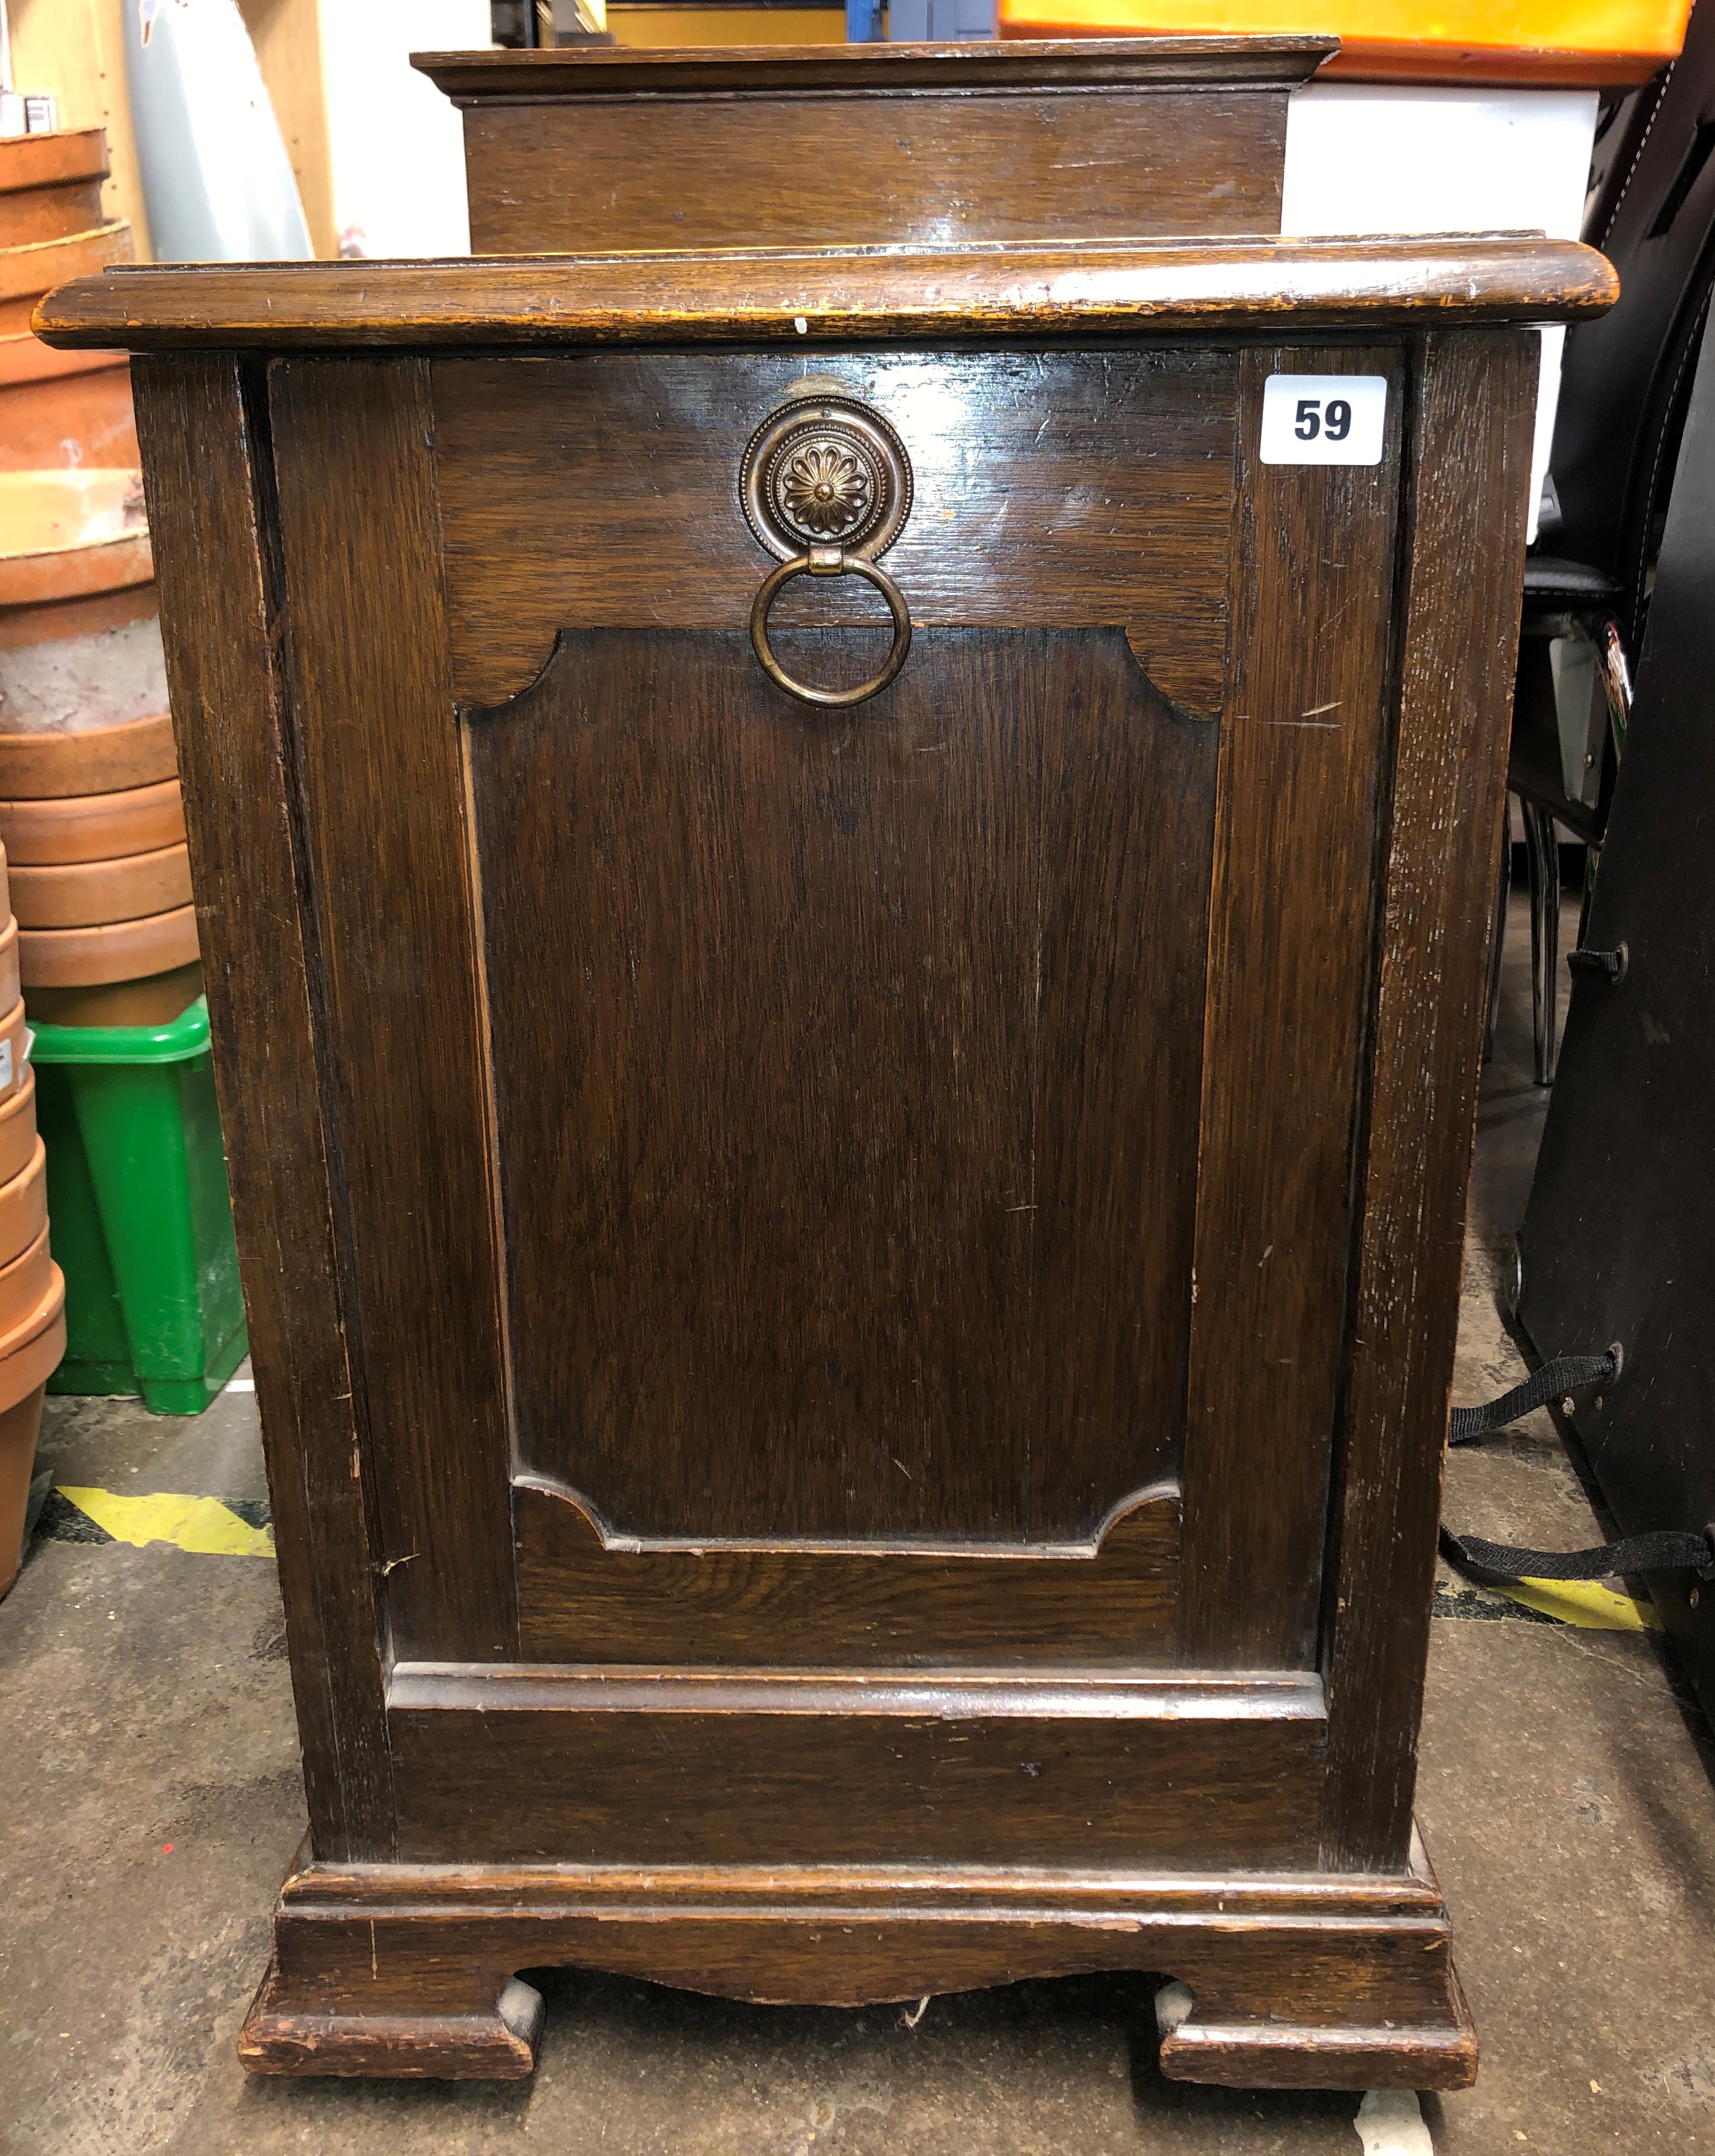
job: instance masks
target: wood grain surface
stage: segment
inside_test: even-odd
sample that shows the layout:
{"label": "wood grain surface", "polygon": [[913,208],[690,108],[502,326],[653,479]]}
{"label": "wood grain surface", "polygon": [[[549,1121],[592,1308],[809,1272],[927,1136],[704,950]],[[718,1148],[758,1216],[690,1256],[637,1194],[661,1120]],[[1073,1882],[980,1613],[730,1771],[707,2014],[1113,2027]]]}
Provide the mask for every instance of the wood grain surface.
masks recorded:
{"label": "wood grain surface", "polygon": [[[519,2075],[531,2067],[542,2010],[516,1971],[557,1958],[755,1999],[860,2001],[1091,1968],[1180,1974],[1196,2006],[1162,2049],[1168,2073],[1284,2086],[1461,2086],[1475,2046],[1409,1815],[1529,453],[1533,334],[1483,323],[1599,309],[1614,289],[1599,259],[1558,243],[1493,239],[137,270],[48,304],[62,341],[226,347],[139,363],[139,411],[318,1856],[285,1897],[244,2053],[265,2071]],[[830,716],[768,683],[742,627],[765,559],[736,513],[737,451],[783,383],[829,364],[901,424],[920,492],[893,561],[919,622],[907,666],[881,698]],[[1389,377],[1389,445],[1376,467],[1263,466],[1255,444],[1265,376],[1331,368]],[[786,663],[829,682],[873,665],[876,633],[819,590],[777,617]],[[569,346],[726,340],[745,351],[582,354]]]}
{"label": "wood grain surface", "polygon": [[[916,626],[1125,626],[1152,680],[1177,702],[1212,716],[1219,709],[1227,653],[1226,577],[1237,440],[1236,365],[1231,352],[844,355],[814,377],[869,403],[897,429],[914,469],[915,506],[885,564],[906,593]],[[461,702],[496,704],[522,690],[542,670],[562,627],[744,628],[769,557],[754,538],[738,504],[738,470],[752,431],[805,381],[804,362],[787,355],[697,352],[436,362],[432,379],[455,692]],[[850,588],[799,586],[776,610],[779,621],[850,622],[856,610]]]}
{"label": "wood grain surface", "polygon": [[1476,2040],[1449,1957],[1445,1909],[1420,1849],[1409,1868],[1386,1878],[1080,1869],[1060,1866],[377,1866],[344,1870],[300,1862],[288,1874],[275,1920],[275,1955],[239,2043],[246,2063],[265,2071],[415,2076],[441,2071],[511,2079],[531,2070],[542,2002],[511,1974],[559,1961],[757,2001],[856,2006],[1099,1969],[1175,1975],[1194,1992],[1192,2015],[1161,2044],[1160,2068],[1170,2078],[1279,2088],[1465,2087],[1476,2068]]}
{"label": "wood grain surface", "polygon": [[1170,1663],[1177,1638],[1180,1507],[1176,1488],[1137,1493],[1088,1545],[984,1553],[956,1543],[940,1551],[824,1543],[788,1547],[726,1543],[668,1548],[613,1542],[569,1491],[522,1479],[514,1485],[514,1514],[518,1548],[521,1652],[527,1661],[757,1667],[787,1656],[797,1667],[1137,1667]]}
{"label": "wood grain surface", "polygon": [[413,54],[411,62],[455,102],[571,103],[627,96],[762,97],[864,95],[877,101],[928,90],[1014,95],[1050,89],[1083,95],[1110,89],[1175,89],[1196,81],[1210,90],[1294,88],[1339,47],[1337,38],[1289,33],[1254,36],[1192,35],[927,44],[782,47],[495,49]]}
{"label": "wood grain surface", "polygon": [[[918,245],[1278,232],[1288,98],[1282,82],[1261,89],[1152,86],[974,95],[963,89],[877,97],[867,87],[844,95],[790,90],[662,101],[661,92],[566,100],[475,102],[464,117],[473,252],[493,254],[697,247]],[[804,184],[804,174],[840,170],[860,176],[849,184]]]}
{"label": "wood grain surface", "polygon": [[50,345],[141,351],[204,346],[286,351],[362,347],[530,346],[737,341],[814,346],[921,338],[957,345],[1020,337],[1279,333],[1285,317],[1294,331],[1572,320],[1605,311],[1619,295],[1616,275],[1602,256],[1575,243],[1521,236],[1457,235],[1432,238],[1268,239],[863,252],[778,250],[252,265],[134,265],[64,285],[41,301],[31,326]]}
{"label": "wood grain surface", "polygon": [[1413,385],[1415,480],[1406,544],[1394,767],[1374,989],[1362,1212],[1335,1494],[1327,1646],[1332,1747],[1325,1804],[1324,1855],[1328,1868],[1383,1868],[1402,1861],[1410,1824],[1486,999],[1487,967],[1521,600],[1536,376],[1536,340],[1517,332],[1425,341]]}
{"label": "wood grain surface", "polygon": [[886,1862],[907,1850],[918,1862],[986,1861],[1286,1869],[1313,1861],[1323,1725],[1320,1680],[1207,1681],[1011,1678],[964,1671],[914,1680],[886,1673],[704,1672],[399,1665],[389,1682],[389,1725],[398,1772],[401,1856],[423,1862],[739,1863],[764,1849],[779,1863]]}
{"label": "wood grain surface", "polygon": [[1152,690],[1119,631],[924,630],[894,689],[851,714],[818,714],[769,684],[742,634],[663,629],[568,633],[540,684],[503,711],[471,720],[470,763],[486,942],[519,1458],[572,1488],[619,1534],[1067,1542],[1090,1537],[1117,1502],[1174,1468],[1183,1409],[1214,735]]}
{"label": "wood grain surface", "polygon": [[[1397,355],[1388,348],[1340,348],[1307,355],[1258,348],[1244,355],[1245,458],[1232,573],[1234,668],[1223,722],[1204,1050],[1196,1271],[1184,1469],[1187,1495],[1184,1653],[1192,1664],[1308,1667],[1315,1654],[1328,1469],[1345,1328],[1345,1285],[1352,1240],[1354,1124],[1366,1055],[1364,995],[1385,757],[1391,584],[1398,505],[1401,382]],[[1387,451],[1374,466],[1263,465],[1255,456],[1263,382],[1275,371],[1380,374],[1389,380]]]}
{"label": "wood grain surface", "polygon": [[344,1178],[331,1100],[317,929],[295,795],[296,747],[280,650],[284,613],[266,408],[260,382],[229,357],[212,355],[141,362],[133,376],[208,1009],[211,1040],[279,1562],[313,1847],[328,1859],[383,1859],[393,1851],[392,1768],[384,1727],[383,1646],[373,1568],[377,1555],[360,1466],[361,1435],[335,1229]]}
{"label": "wood grain surface", "polygon": [[477,957],[457,723],[447,673],[426,364],[408,360],[282,363],[270,375],[302,793],[326,975],[352,1240],[351,1321],[362,1343],[355,1369],[387,1539],[380,1558],[393,1651],[449,1651],[478,1661],[516,1650],[508,1484],[508,1435]]}

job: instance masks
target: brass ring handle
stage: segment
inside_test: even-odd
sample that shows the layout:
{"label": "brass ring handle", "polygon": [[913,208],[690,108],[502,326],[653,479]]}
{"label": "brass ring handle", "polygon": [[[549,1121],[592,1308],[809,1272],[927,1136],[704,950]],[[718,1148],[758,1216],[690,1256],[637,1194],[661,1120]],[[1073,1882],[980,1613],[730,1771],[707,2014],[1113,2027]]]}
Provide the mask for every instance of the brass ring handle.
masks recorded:
{"label": "brass ring handle", "polygon": [[[750,616],[750,634],[757,659],[768,676],[784,690],[802,701],[824,707],[849,707],[872,698],[891,684],[906,662],[911,640],[911,626],[905,598],[891,578],[872,561],[833,547],[814,547],[783,562],[768,576],[758,590]],[[824,689],[797,681],[783,668],[768,642],[767,618],[776,596],[788,581],[801,574],[834,578],[849,572],[862,577],[883,595],[892,617],[895,634],[888,658],[880,672],[867,682],[849,690]]]}

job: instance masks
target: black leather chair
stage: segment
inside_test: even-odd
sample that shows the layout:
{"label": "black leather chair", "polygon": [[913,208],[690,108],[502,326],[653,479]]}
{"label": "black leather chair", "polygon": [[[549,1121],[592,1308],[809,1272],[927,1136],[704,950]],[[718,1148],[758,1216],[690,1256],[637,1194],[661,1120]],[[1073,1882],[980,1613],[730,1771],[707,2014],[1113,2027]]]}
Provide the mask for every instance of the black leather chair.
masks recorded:
{"label": "black leather chair", "polygon": [[1550,506],[1528,568],[1509,784],[1523,807],[1531,875],[1537,1078],[1545,1085],[1554,1077],[1558,880],[1555,823],[1586,843],[1594,877],[1627,719],[1630,658],[1641,647],[1671,486],[1715,273],[1715,0],[1693,11],[1682,55],[1614,117],[1603,178],[1584,234],[1620,269],[1623,296],[1610,314],[1569,332],[1551,461]]}
{"label": "black leather chair", "polygon": [[[1535,1073],[1539,1084],[1553,1083],[1557,1055],[1555,987],[1558,973],[1561,884],[1557,824],[1585,844],[1594,865],[1605,822],[1607,802],[1629,713],[1630,678],[1615,583],[1600,570],[1554,557],[1534,555],[1528,558],[1508,774],[1509,789],[1520,801],[1525,829],[1531,907]],[[1498,920],[1492,962],[1490,1011],[1491,1044],[1502,947]],[[1499,903],[1504,908],[1510,880],[1511,830],[1503,834]]]}

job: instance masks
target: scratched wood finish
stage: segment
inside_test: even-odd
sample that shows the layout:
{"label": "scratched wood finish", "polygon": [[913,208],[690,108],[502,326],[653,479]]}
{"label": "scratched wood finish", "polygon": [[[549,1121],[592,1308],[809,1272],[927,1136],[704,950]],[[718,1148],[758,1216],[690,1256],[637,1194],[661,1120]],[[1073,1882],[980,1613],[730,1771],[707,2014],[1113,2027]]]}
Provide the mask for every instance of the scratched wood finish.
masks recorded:
{"label": "scratched wood finish", "polygon": [[680,253],[252,265],[128,265],[59,288],[39,305],[31,326],[49,343],[69,348],[331,350],[352,347],[552,347],[719,342],[783,343],[801,354],[817,346],[921,339],[958,346],[1017,337],[1279,334],[1284,319],[1294,332],[1466,326],[1512,321],[1567,321],[1604,312],[1618,297],[1618,278],[1604,257],[1574,242],[1478,235],[1431,238],[1261,239],[870,253],[762,251],[752,255]]}
{"label": "scratched wood finish", "polygon": [[1161,2046],[1160,2066],[1168,2077],[1286,2088],[1465,2087],[1476,2073],[1476,2038],[1451,1964],[1445,1910],[1420,1850],[1409,1869],[1386,1880],[1066,1871],[1035,1866],[689,1867],[336,1868],[300,1862],[288,1876],[275,1919],[275,1954],[240,2044],[252,2071],[414,2076],[456,2070],[491,2079],[530,2072],[541,2020],[541,1999],[512,1973],[559,1961],[756,2001],[855,2006],[1093,1969],[1172,1973],[1193,1989],[1193,2013]]}
{"label": "scratched wood finish", "polygon": [[1327,34],[1193,34],[1103,39],[1006,40],[997,43],[900,44],[660,49],[497,49],[415,53],[411,64],[459,104],[556,104],[574,110],[621,96],[729,100],[739,96],[846,97],[860,91],[877,100],[959,90],[968,95],[1174,90],[1194,83],[1210,91],[1276,92],[1305,80],[1339,44]]}
{"label": "scratched wood finish", "polygon": [[[1579,249],[1497,239],[1135,248],[149,271],[79,288],[46,311],[63,341],[224,352],[144,393],[204,916],[235,1019],[239,1146],[272,1205],[244,1230],[252,1276],[283,1258],[270,1452],[303,1471],[281,1513],[318,1845],[352,1856],[289,1881],[244,2053],[261,2071],[520,2075],[532,2065],[543,2005],[516,1971],[562,1957],[751,1998],[854,2001],[1107,1967],[1180,1975],[1197,2002],[1162,2056],[1181,2076],[1301,2086],[1461,2085],[1475,2062],[1440,1902],[1407,1828],[1529,428],[1530,336],[1483,327],[1599,309],[1612,277]],[[1001,520],[993,485],[937,471],[971,567],[885,697],[832,718],[768,687],[733,619],[698,619],[644,562],[611,443],[590,443],[606,499],[587,514],[551,408],[564,545],[608,590],[519,578],[529,623],[485,617],[518,694],[484,702],[459,686],[454,617],[502,559],[546,557],[553,526],[517,415],[593,355],[613,371],[649,490],[650,368],[879,369],[870,379],[994,382],[1041,354],[1040,465]],[[1399,434],[1379,468],[1305,472],[1253,463],[1256,389],[1271,366],[1387,372]],[[1161,588],[1196,547],[1206,611],[1156,632],[1065,571],[1036,621],[1009,526],[1076,512],[1083,583],[1142,592],[1094,555],[1096,495]],[[482,409],[440,399],[440,354],[480,365],[516,448],[480,481]],[[806,611],[781,641],[804,671],[859,665],[873,634]],[[674,418],[673,458],[732,466],[741,420],[696,428]],[[1127,491],[1155,444],[1169,522],[1168,547]],[[362,1783],[383,1675],[391,1795]],[[1101,472],[1087,444],[1112,415],[1127,449]],[[985,554],[1009,605],[974,622]],[[997,429],[1008,463],[1032,471],[1017,413]],[[701,558],[680,495],[663,546]]]}
{"label": "scratched wood finish", "polygon": [[1307,1868],[1314,1857],[1324,1723],[1319,1681],[1173,1684],[1084,1676],[1074,1682],[958,1676],[915,1680],[878,1672],[726,1675],[587,1668],[542,1671],[400,1665],[390,1682],[388,1720],[396,1764],[401,1858],[425,1862],[746,1863],[763,1847],[779,1863],[886,1862],[907,1848],[917,1862],[956,1861],[979,1848],[988,1861],[1175,1865]]}
{"label": "scratched wood finish", "polygon": [[[662,105],[658,95],[470,108],[464,119],[473,252],[490,254],[768,245],[848,246],[1278,231],[1287,95],[1283,85],[1265,93],[1192,90],[973,96],[959,90],[878,100],[862,92],[806,97],[800,91]],[[804,175],[836,167],[864,176],[851,184],[805,184]]]}
{"label": "scratched wood finish", "polygon": [[981,1555],[956,1546],[940,1553],[815,1543],[794,1548],[721,1544],[662,1549],[606,1543],[589,1515],[566,1492],[522,1481],[514,1485],[521,1654],[527,1661],[759,1667],[784,1657],[797,1667],[1134,1667],[1171,1662],[1177,1635],[1180,1513],[1175,1490],[1145,1494],[1106,1526],[1096,1548]]}
{"label": "scratched wood finish", "polygon": [[1415,378],[1414,495],[1408,535],[1394,771],[1376,982],[1362,1213],[1335,1502],[1327,1668],[1332,1723],[1323,1837],[1328,1868],[1384,1868],[1399,1861],[1409,1837],[1481,1057],[1495,851],[1502,814],[1521,597],[1536,375],[1536,339],[1506,333],[1424,341]]}
{"label": "scratched wood finish", "polygon": [[328,1859],[379,1859],[393,1854],[393,1781],[383,1718],[383,1665],[353,1393],[333,1224],[341,1171],[324,1131],[316,925],[292,797],[296,753],[278,651],[283,603],[272,518],[267,417],[259,388],[232,358],[212,355],[143,360],[132,371],[138,434],[147,462],[148,506],[218,1095],[278,1553],[313,1847]]}
{"label": "scratched wood finish", "polygon": [[[1173,700],[1212,716],[1219,708],[1226,654],[1226,571],[1237,432],[1236,361],[1230,352],[844,356],[814,374],[870,403],[897,429],[914,465],[915,507],[886,564],[907,594],[915,625],[1125,625],[1153,680]],[[586,626],[746,627],[757,586],[773,562],[744,521],[735,480],[750,433],[804,381],[806,362],[784,355],[673,354],[438,362],[433,373],[439,481],[446,542],[454,690],[461,702],[496,703],[520,691],[542,669],[558,629]],[[807,622],[850,619],[850,592],[801,592],[778,614]]]}
{"label": "scratched wood finish", "polygon": [[472,720],[469,755],[486,947],[520,1460],[576,1490],[620,1534],[1071,1542],[1091,1536],[1116,1502],[1174,1466],[1184,1384],[1214,730],[1176,715],[1150,687],[1119,631],[924,630],[896,687],[850,716],[814,713],[766,680],[743,635],[665,629],[568,633],[539,685],[503,711]]}
{"label": "scratched wood finish", "polygon": [[[1187,1501],[1184,1651],[1192,1664],[1306,1667],[1315,1653],[1329,1461],[1344,1333],[1356,1111],[1365,1056],[1364,992],[1385,756],[1391,588],[1399,480],[1399,367],[1397,350],[1350,347],[1315,354],[1258,350],[1245,355],[1246,459],[1230,585],[1235,598],[1235,670],[1223,726],[1204,1035],[1196,1274],[1184,1458]],[[1263,381],[1273,372],[1377,373],[1389,378],[1388,449],[1379,465],[1265,465],[1255,460]]]}
{"label": "scratched wood finish", "polygon": [[370,1465],[382,1505],[386,1609],[393,1649],[490,1660],[516,1648],[505,1391],[475,948],[457,728],[445,661],[426,364],[408,360],[282,363],[270,383],[290,633],[293,706],[336,1062],[354,1269],[347,1316],[357,1332]]}

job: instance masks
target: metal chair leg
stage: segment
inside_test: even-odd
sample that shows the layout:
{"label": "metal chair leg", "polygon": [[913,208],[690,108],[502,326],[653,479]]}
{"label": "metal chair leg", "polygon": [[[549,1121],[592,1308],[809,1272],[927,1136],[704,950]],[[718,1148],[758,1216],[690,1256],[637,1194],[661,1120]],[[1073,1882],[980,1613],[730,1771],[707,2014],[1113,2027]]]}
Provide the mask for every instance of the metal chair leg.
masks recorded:
{"label": "metal chair leg", "polygon": [[1557,1024],[1558,955],[1560,897],[1558,848],[1552,814],[1531,802],[1523,802],[1522,806],[1526,833],[1531,902],[1533,1035],[1537,1083],[1553,1085],[1558,1059]]}
{"label": "metal chair leg", "polygon": [[1482,1059],[1485,1064],[1492,1059],[1496,1039],[1507,906],[1511,881],[1511,800],[1509,797],[1503,819],[1500,853],[1499,880],[1493,917]]}

